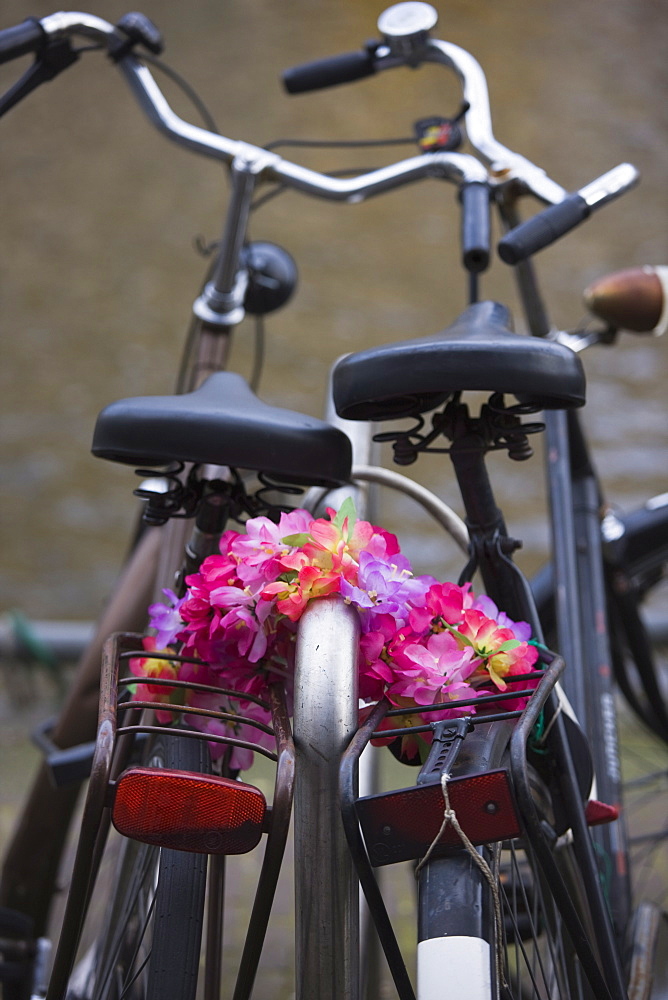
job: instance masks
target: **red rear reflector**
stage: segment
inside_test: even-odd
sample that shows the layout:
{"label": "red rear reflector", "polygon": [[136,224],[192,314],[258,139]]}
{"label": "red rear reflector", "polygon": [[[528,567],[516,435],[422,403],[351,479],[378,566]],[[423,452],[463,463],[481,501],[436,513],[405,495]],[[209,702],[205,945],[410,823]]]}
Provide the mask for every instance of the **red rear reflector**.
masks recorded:
{"label": "red rear reflector", "polygon": [[[423,857],[440,829],[444,813],[444,800],[441,787],[439,783],[412,787],[359,799],[356,806],[370,861],[374,867]],[[449,800],[463,830],[475,845],[515,838],[521,832],[513,801],[507,772],[502,769],[453,779],[448,782]],[[461,840],[452,826],[448,824],[435,851],[437,855],[445,849],[461,845]]]}
{"label": "red rear reflector", "polygon": [[620,815],[620,811],[618,807],[604,803],[598,800],[589,800],[585,809],[585,817],[588,825],[592,826],[612,822],[618,819]]}
{"label": "red rear reflector", "polygon": [[121,775],[117,783],[112,813],[113,822],[118,831],[128,837],[158,846],[199,853],[218,854],[241,854],[252,850],[261,838],[266,806],[264,794],[254,786],[220,777],[162,768],[136,768],[129,769]]}

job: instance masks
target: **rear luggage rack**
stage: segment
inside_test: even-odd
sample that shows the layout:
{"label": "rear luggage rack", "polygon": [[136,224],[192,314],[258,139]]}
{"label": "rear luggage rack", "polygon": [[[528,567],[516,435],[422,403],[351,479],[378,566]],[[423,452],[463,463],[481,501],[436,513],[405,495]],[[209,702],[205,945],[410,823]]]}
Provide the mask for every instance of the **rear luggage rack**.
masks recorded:
{"label": "rear luggage rack", "polygon": [[[541,651],[542,671],[504,678],[513,690],[455,702],[458,709],[476,705],[476,715],[397,729],[380,729],[383,719],[415,713],[416,709],[393,709],[385,698],[374,707],[349,744],[342,758],[339,779],[342,819],[356,870],[400,1000],[415,1000],[412,984],[373,868],[397,862],[443,856],[463,849],[462,841],[443,820],[446,803],[443,784],[447,785],[448,801],[472,847],[515,839],[528,841],[549,883],[554,901],[567,926],[574,930],[573,943],[590,984],[601,979],[597,960],[587,936],[578,932],[579,917],[552,857],[554,832],[537,812],[526,750],[533,745],[540,755],[556,736],[561,708],[555,688],[565,666],[563,659],[550,651]],[[414,786],[358,798],[355,779],[360,756],[370,741],[388,740],[430,731],[441,745],[433,749]],[[494,711],[504,699],[528,698],[523,710]],[[489,767],[496,738],[507,751],[502,767]],[[464,752],[467,734],[481,727],[473,751]],[[421,715],[453,707],[454,702],[418,708]],[[574,824],[598,821],[581,810],[579,821],[573,813],[568,813]],[[560,757],[558,743],[552,750]],[[615,818],[610,811],[604,821]]]}
{"label": "rear luggage rack", "polygon": [[[50,987],[53,995],[64,995],[78,946],[81,929],[112,820],[112,809],[120,794],[125,814],[113,821],[122,828],[125,820],[136,839],[148,839],[138,817],[151,812],[151,800],[169,785],[178,803],[184,781],[199,786],[217,823],[232,810],[225,810],[225,795],[240,803],[229,829],[220,837],[215,829],[176,831],[183,839],[183,849],[218,854],[240,853],[251,849],[265,831],[267,839],[238,976],[238,996],[249,996],[259,961],[286,844],[292,805],[294,778],[294,745],[283,685],[269,685],[264,699],[238,691],[184,681],[150,678],[151,685],[166,683],[172,688],[226,695],[240,703],[257,702],[271,711],[271,727],[245,716],[182,705],[120,700],[127,685],[142,683],[141,677],[125,676],[123,668],[131,658],[166,659],[165,652],[144,650],[141,634],[117,633],[106,642],[103,654],[98,729],[92,768],[61,937],[57,948]],[[272,805],[265,810],[261,791],[231,778],[155,769],[156,783],[148,770],[132,763],[139,741],[164,732],[185,738],[239,747],[259,753],[276,763]],[[189,715],[217,719],[224,723],[239,722],[274,734],[275,751],[257,743],[188,729],[182,718]],[[173,716],[173,723],[167,727],[153,724],[146,711],[157,708]],[[169,660],[199,664],[204,661],[170,654]],[[149,837],[164,836],[153,824]],[[185,803],[181,814],[186,817],[188,788],[181,801]]]}
{"label": "rear luggage rack", "polygon": [[[458,708],[475,705],[477,714],[459,719],[389,730],[379,728],[385,718],[410,714],[404,710],[393,709],[387,699],[377,703],[344,752],[340,772],[340,794],[343,823],[359,879],[400,999],[414,1000],[414,991],[373,868],[403,860],[418,860],[431,849],[432,857],[462,848],[461,841],[447,837],[433,845],[443,818],[444,804],[440,774],[421,784],[359,799],[356,792],[357,765],[362,752],[371,740],[388,739],[451,727],[440,755],[448,771],[461,746],[466,746],[465,732],[496,722],[495,731],[506,730],[505,744],[512,747],[507,767],[490,769],[486,766],[461,767],[446,782],[451,803],[465,832],[477,845],[522,836],[532,818],[527,815],[533,798],[525,765],[528,739],[536,732],[538,722],[564,668],[564,661],[553,653],[540,654],[546,670],[505,679],[514,690],[456,703]],[[528,697],[524,709],[505,712],[493,711],[506,698]],[[531,839],[540,836],[545,840],[544,848],[549,854],[548,833],[531,827]],[[454,705],[452,701],[445,705],[420,707],[421,716]],[[420,812],[419,830],[405,819]],[[458,736],[458,745],[448,749],[448,740],[453,743]],[[483,712],[485,704],[491,708],[487,715]]]}

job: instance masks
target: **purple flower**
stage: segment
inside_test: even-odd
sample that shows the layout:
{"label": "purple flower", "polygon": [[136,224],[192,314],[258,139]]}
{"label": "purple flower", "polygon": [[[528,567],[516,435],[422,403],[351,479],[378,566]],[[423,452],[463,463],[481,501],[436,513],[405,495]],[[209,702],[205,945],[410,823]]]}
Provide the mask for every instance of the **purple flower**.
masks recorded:
{"label": "purple flower", "polygon": [[164,589],[163,594],[171,601],[171,606],[160,603],[155,603],[149,607],[150,625],[156,632],[156,644],[158,648],[163,648],[172,644],[184,627],[184,623],[179,612],[181,606],[187,597],[179,599],[171,589]]}
{"label": "purple flower", "polygon": [[341,592],[345,599],[360,609],[363,632],[373,631],[372,625],[379,615],[389,614],[394,618],[398,627],[406,622],[409,610],[407,606],[409,601],[419,601],[432,582],[426,578],[417,578],[413,576],[408,558],[397,553],[387,559],[379,559],[364,550],[360,553],[357,587],[343,578],[341,582]]}

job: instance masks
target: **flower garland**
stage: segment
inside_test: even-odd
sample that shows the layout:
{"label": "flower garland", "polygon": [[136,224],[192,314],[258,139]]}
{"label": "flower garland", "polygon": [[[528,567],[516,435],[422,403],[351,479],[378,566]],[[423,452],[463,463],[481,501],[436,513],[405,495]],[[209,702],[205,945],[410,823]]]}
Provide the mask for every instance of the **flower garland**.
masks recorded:
{"label": "flower garland", "polygon": [[[291,698],[297,624],[309,602],[336,592],[358,609],[362,627],[358,662],[360,698],[368,704],[386,696],[394,706],[416,709],[410,720],[387,720],[387,727],[421,724],[420,709],[433,704],[452,703],[428,715],[431,721],[475,712],[474,706],[458,706],[456,702],[506,688],[505,677],[530,672],[539,656],[526,623],[511,621],[487,596],[475,596],[468,583],[461,586],[414,574],[394,535],[356,517],[352,501],[346,501],[338,513],[328,508],[328,518],[317,518],[301,509],[282,514],[277,524],[262,516],[247,520],[244,534],[230,529],[221,537],[220,554],[206,557],[198,572],[186,578],[187,590],[183,598],[164,590],[170,604],[156,604],[149,608],[155,636],[144,640],[145,650],[164,652],[164,658],[138,657],[130,661],[131,672],[144,679],[134,687],[133,698],[155,702],[159,722],[171,722],[172,714],[158,707],[160,703],[179,703],[184,690],[150,683],[156,677],[203,683],[258,697],[270,682],[282,679]],[[273,746],[273,737],[252,726],[191,715],[189,722],[200,730]],[[187,706],[239,711],[231,698],[189,690],[185,696]],[[401,748],[404,758],[423,757],[431,734],[421,739],[405,737]],[[256,703],[242,698],[244,716],[269,725],[268,712]],[[252,752],[234,747],[229,763],[233,769],[246,769],[252,762]],[[179,643],[181,655],[200,658],[201,663],[181,663],[168,659]],[[220,756],[226,748],[212,742],[212,752]]]}

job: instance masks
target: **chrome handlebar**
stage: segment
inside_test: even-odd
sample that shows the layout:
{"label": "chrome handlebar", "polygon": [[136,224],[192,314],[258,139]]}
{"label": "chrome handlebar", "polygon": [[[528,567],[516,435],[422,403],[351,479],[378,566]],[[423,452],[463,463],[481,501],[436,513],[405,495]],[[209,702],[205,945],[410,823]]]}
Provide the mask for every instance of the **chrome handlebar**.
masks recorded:
{"label": "chrome handlebar", "polygon": [[[483,162],[468,154],[440,152],[410,158],[354,178],[338,179],[306,168],[246,142],[235,141],[184,121],[172,110],[149,69],[131,52],[117,59],[138,103],[154,125],[171,139],[190,150],[230,163],[241,162],[260,179],[276,181],[311,195],[334,200],[355,202],[423,177],[440,177],[459,183],[488,183],[494,187],[512,183],[549,206],[558,204],[568,196],[566,190],[548,177],[544,170],[498,142],[493,134],[487,81],[478,61],[459,46],[430,37],[437,13],[427,3],[408,2],[395,5],[381,15],[378,25],[385,38],[375,51],[374,71],[382,71],[401,65],[417,66],[420,62],[436,62],[453,70],[458,76],[468,108],[465,119],[468,141]],[[96,16],[78,12],[59,12],[40,19],[41,27],[52,40],[80,36],[99,43],[112,52],[120,37],[115,26]],[[633,167],[625,163],[580,191],[597,190],[596,205],[622,194],[638,180],[638,174]]]}
{"label": "chrome handlebar", "polygon": [[416,156],[353,178],[335,178],[307,168],[247,142],[232,140],[188,123],[175,114],[161,92],[151,72],[134,57],[126,56],[119,63],[139,104],[153,123],[161,131],[180,145],[200,154],[211,156],[228,163],[242,163],[260,179],[279,182],[308,194],[333,200],[355,202],[422,177],[443,177],[460,183],[487,182],[488,172],[475,157],[456,153],[435,153],[428,157]]}

